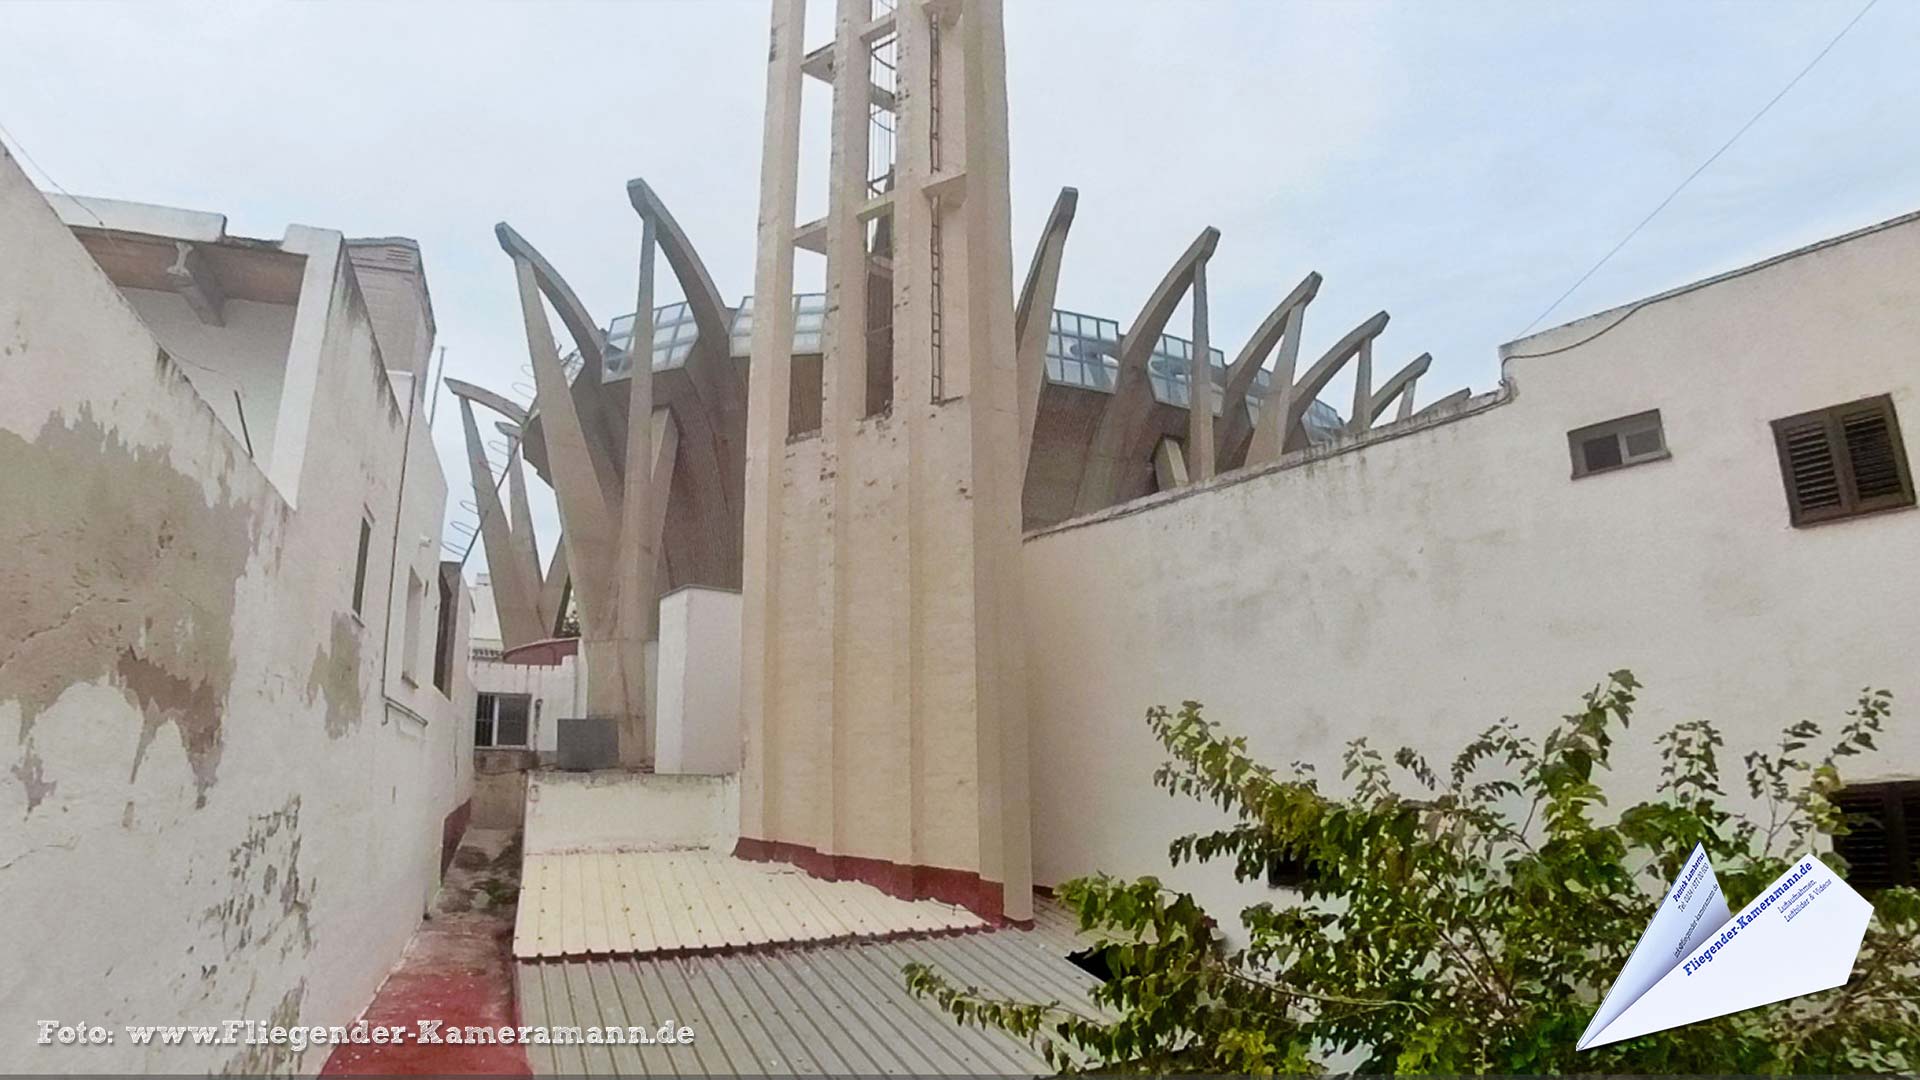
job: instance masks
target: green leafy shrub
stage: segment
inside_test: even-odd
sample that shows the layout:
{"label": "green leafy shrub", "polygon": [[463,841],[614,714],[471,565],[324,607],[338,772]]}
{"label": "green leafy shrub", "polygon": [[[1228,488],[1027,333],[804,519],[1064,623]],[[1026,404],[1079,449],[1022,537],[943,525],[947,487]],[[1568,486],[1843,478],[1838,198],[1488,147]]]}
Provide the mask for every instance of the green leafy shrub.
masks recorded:
{"label": "green leafy shrub", "polygon": [[1276,859],[1303,861],[1308,871],[1297,904],[1258,904],[1241,912],[1246,947],[1228,949],[1195,901],[1150,877],[1128,882],[1101,875],[1066,883],[1059,897],[1101,947],[1112,976],[1082,1004],[1007,1002],[958,985],[920,964],[907,968],[908,984],[963,1022],[998,1027],[1031,1040],[1062,1071],[1307,1073],[1338,1063],[1367,1073],[1910,1073],[1920,1060],[1920,891],[1888,888],[1872,896],[1876,911],[1851,981],[1841,988],[1577,1054],[1574,1045],[1696,842],[1704,845],[1735,909],[1811,849],[1845,872],[1830,843],[1848,824],[1829,797],[1841,787],[1840,759],[1871,750],[1891,710],[1886,691],[1865,691],[1824,749],[1821,726],[1806,720],[1786,728],[1776,748],[1744,756],[1751,815],[1731,810],[1720,780],[1721,735],[1706,721],[1683,723],[1657,738],[1661,772],[1655,797],[1602,822],[1599,777],[1630,720],[1638,682],[1621,670],[1537,741],[1506,721],[1487,729],[1441,770],[1407,748],[1387,759],[1359,738],[1344,752],[1346,796],[1323,792],[1309,766],[1278,773],[1248,756],[1244,737],[1225,737],[1196,704],[1150,710],[1147,722],[1172,759],[1153,778],[1168,793],[1213,802],[1234,816],[1232,827],[1172,841],[1171,862],[1228,860],[1241,881],[1261,879]]}

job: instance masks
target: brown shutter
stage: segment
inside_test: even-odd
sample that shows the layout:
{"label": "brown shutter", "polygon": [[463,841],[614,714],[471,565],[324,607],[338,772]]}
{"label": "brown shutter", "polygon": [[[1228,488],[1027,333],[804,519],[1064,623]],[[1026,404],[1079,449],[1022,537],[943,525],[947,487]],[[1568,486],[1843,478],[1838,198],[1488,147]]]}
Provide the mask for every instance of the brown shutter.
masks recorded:
{"label": "brown shutter", "polygon": [[1895,885],[1894,851],[1886,811],[1886,794],[1883,788],[1871,786],[1837,792],[1833,802],[1848,816],[1849,833],[1835,837],[1835,851],[1849,864],[1845,879],[1856,889],[1876,889]]}
{"label": "brown shutter", "polygon": [[1920,884],[1920,820],[1920,780],[1856,785],[1836,792],[1833,802],[1848,818],[1849,833],[1835,837],[1835,851],[1848,862],[1847,881],[1856,888],[1873,889]]}
{"label": "brown shutter", "polygon": [[1897,424],[1890,400],[1880,398],[1835,410],[1844,439],[1857,497],[1862,509],[1876,509],[1884,506],[1911,504],[1912,498],[1897,432]]}
{"label": "brown shutter", "polygon": [[1896,785],[1896,796],[1890,800],[1899,835],[1898,856],[1895,871],[1900,884],[1912,887],[1920,887],[1920,781]]}
{"label": "brown shutter", "polygon": [[1881,510],[1915,505],[1914,489],[1891,397],[1883,395],[1774,421],[1773,426],[1792,523],[1797,526]]}
{"label": "brown shutter", "polygon": [[1820,520],[1844,513],[1844,498],[1827,417],[1823,414],[1810,414],[1775,422],[1775,432],[1792,520],[1796,524]]}

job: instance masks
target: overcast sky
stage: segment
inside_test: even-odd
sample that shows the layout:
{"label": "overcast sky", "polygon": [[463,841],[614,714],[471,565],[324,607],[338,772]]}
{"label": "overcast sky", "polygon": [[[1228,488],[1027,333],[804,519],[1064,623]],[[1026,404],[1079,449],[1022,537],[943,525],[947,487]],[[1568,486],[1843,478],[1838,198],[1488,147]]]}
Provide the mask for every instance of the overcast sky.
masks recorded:
{"label": "overcast sky", "polygon": [[[1375,353],[1381,377],[1424,350],[1435,356],[1421,399],[1498,381],[1497,353],[1807,63],[1860,10],[1861,2],[1435,3],[1007,0],[1015,273],[1024,272],[1037,232],[1061,185],[1081,190],[1058,303],[1127,322],[1170,262],[1208,224],[1225,234],[1210,265],[1214,342],[1231,356],[1270,307],[1310,269],[1327,279],[1307,318],[1306,357],[1379,308],[1394,316]],[[290,221],[366,236],[403,234],[421,241],[449,374],[505,390],[529,381],[511,268],[490,230],[507,219],[552,259],[601,322],[632,307],[638,224],[623,195],[627,178],[646,176],[688,230],[729,302],[750,291],[767,31],[767,5],[760,0],[518,5],[119,5],[13,2],[0,5],[0,118],[44,188],[224,212],[234,234],[278,239]],[[1920,207],[1920,2],[1882,0],[1816,69],[1606,267],[1541,324],[1542,328]],[[456,499],[467,497],[456,410],[443,400],[435,430]],[[824,130],[817,124],[802,178],[801,221],[824,210]],[[809,45],[824,39],[830,2],[814,0]],[[550,506],[542,506],[544,550],[555,536]]]}

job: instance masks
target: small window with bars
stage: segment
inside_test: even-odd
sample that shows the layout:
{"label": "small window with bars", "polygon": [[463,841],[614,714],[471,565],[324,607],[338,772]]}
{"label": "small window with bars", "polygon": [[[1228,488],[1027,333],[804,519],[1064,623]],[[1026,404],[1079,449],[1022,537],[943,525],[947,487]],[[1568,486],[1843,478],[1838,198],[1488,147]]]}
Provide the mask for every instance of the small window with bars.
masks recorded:
{"label": "small window with bars", "polygon": [[475,746],[479,748],[527,748],[530,732],[530,718],[536,710],[530,695],[490,693],[483,692],[476,695],[475,732]]}
{"label": "small window with bars", "polygon": [[1846,816],[1849,832],[1835,838],[1835,852],[1848,863],[1847,882],[1857,889],[1868,890],[1900,886],[1920,886],[1920,836],[1920,780],[1853,785],[1834,794],[1834,803]]}
{"label": "small window with bars", "polygon": [[1803,526],[1915,505],[1915,491],[1891,396],[1882,395],[1773,421],[1772,427],[1780,460],[1792,525]]}
{"label": "small window with bars", "polygon": [[1660,414],[1656,409],[1576,429],[1568,434],[1574,480],[1597,473],[1668,458]]}

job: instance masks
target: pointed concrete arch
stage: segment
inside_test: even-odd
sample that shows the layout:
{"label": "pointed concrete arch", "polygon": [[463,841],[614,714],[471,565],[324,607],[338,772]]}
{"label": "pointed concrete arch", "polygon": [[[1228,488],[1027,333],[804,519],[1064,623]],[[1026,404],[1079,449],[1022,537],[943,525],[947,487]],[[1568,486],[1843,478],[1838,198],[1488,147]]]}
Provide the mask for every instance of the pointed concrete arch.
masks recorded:
{"label": "pointed concrete arch", "polygon": [[1453,406],[1463,403],[1471,398],[1473,392],[1468,388],[1461,388],[1416,410],[1411,416],[1416,417],[1426,415]]}
{"label": "pointed concrete arch", "polygon": [[1065,245],[1077,208],[1078,191],[1066,186],[1059,193],[1040,238],[1015,309],[1015,327],[1021,455],[1020,474],[1024,476],[1031,452],[1039,399],[1046,378],[1045,359]]}
{"label": "pointed concrete arch", "polygon": [[[1391,317],[1383,310],[1352,329],[1324,354],[1296,384],[1276,377],[1270,384],[1256,423],[1246,462],[1249,466],[1276,460],[1282,453],[1304,448],[1308,443],[1301,421],[1308,407],[1338,371],[1350,361],[1370,362],[1371,343],[1384,329]],[[1369,377],[1356,379],[1356,386],[1366,386],[1371,394]]]}
{"label": "pointed concrete arch", "polygon": [[515,424],[507,467],[508,475],[510,532],[509,537],[511,564],[516,576],[528,583],[526,593],[535,600],[535,615],[542,626],[550,626],[553,621],[552,613],[538,604],[544,589],[524,471],[524,448],[519,436],[520,429]]}
{"label": "pointed concrete arch", "polygon": [[538,250],[506,222],[496,224],[496,236],[501,246],[510,256],[528,263],[542,293],[552,306],[580,350],[583,363],[582,376],[603,377],[606,352],[605,336],[564,278]]}
{"label": "pointed concrete arch", "polygon": [[1279,347],[1270,377],[1270,385],[1293,381],[1306,308],[1315,298],[1324,278],[1317,272],[1310,272],[1289,292],[1258,327],[1228,369],[1224,391],[1223,417],[1216,433],[1216,448],[1221,472],[1245,464],[1254,427],[1253,416],[1245,402],[1268,355]]}
{"label": "pointed concrete arch", "polygon": [[571,579],[568,570],[565,539],[563,535],[556,541],[540,591],[540,609],[545,620],[549,636],[561,637],[561,624],[565,619],[571,598]]}
{"label": "pointed concrete arch", "polygon": [[628,180],[627,191],[632,208],[644,218],[652,217],[657,229],[656,240],[682,290],[701,335],[718,340],[726,338],[730,332],[731,310],[722,300],[704,263],[684,231],[663,202],[643,178]]}
{"label": "pointed concrete arch", "polygon": [[[574,417],[568,426],[578,427],[584,440],[591,470],[601,489],[603,503],[616,500],[621,487],[622,463],[613,430],[618,417],[609,417],[605,397],[599,390],[605,376],[606,338],[570,286],[542,254],[506,222],[496,224],[496,235],[501,247],[524,269],[540,296],[544,296],[567,329],[583,362],[581,368],[570,382],[561,374]],[[542,416],[558,403],[541,387],[534,411]],[[538,319],[551,338],[551,329],[542,310]],[[527,302],[522,298],[523,317],[532,325]],[[535,363],[536,386],[540,386],[539,364]]]}
{"label": "pointed concrete arch", "polygon": [[1106,402],[1086,454],[1075,502],[1075,514],[1091,513],[1113,504],[1119,498],[1122,482],[1128,468],[1137,462],[1145,466],[1156,442],[1145,430],[1154,405],[1148,363],[1165,327],[1193,280],[1196,270],[1215,250],[1220,234],[1218,228],[1206,227],[1163,277],[1122,338],[1114,393]]}
{"label": "pointed concrete arch", "polygon": [[1430,366],[1432,358],[1430,353],[1423,353],[1386,381],[1372,396],[1365,427],[1371,427],[1395,400],[1399,399],[1399,410],[1396,419],[1405,419],[1413,414],[1415,386],[1419,378],[1424,375]]}
{"label": "pointed concrete arch", "polygon": [[[652,223],[656,240],[687,301],[699,333],[682,369],[692,390],[692,400],[681,399],[673,408],[675,451],[687,481],[677,500],[688,531],[701,539],[698,544],[682,544],[675,561],[688,564],[662,583],[669,585],[679,579],[729,586],[738,586],[744,500],[746,387],[732,356],[730,334],[734,311],[724,303],[701,257],[664,202],[644,179],[634,178],[627,185],[630,204],[643,221]],[[656,536],[666,565],[665,518]]]}
{"label": "pointed concrete arch", "polygon": [[[503,647],[510,648],[541,638],[537,582],[527,578],[515,557],[511,520],[502,504],[473,408],[474,399],[460,390],[456,380],[447,380],[458,398],[479,527],[486,556]],[[508,475],[514,473],[514,460],[508,462]]]}
{"label": "pointed concrete arch", "polygon": [[528,410],[507,398],[483,387],[446,376],[442,381],[445,387],[451,392],[462,398],[474,401],[506,417],[517,425],[524,426],[528,419]]}
{"label": "pointed concrete arch", "polygon": [[[620,490],[610,474],[612,463],[607,445],[593,446],[557,351],[543,300],[542,274],[527,253],[538,254],[503,222],[495,231],[514,264],[527,341],[536,380],[536,403],[551,481],[560,511],[569,563],[575,574],[591,582],[610,582],[615,559],[617,517],[608,492]],[[612,612],[598,589],[581,594],[580,614],[584,634],[600,637],[611,630]]]}

